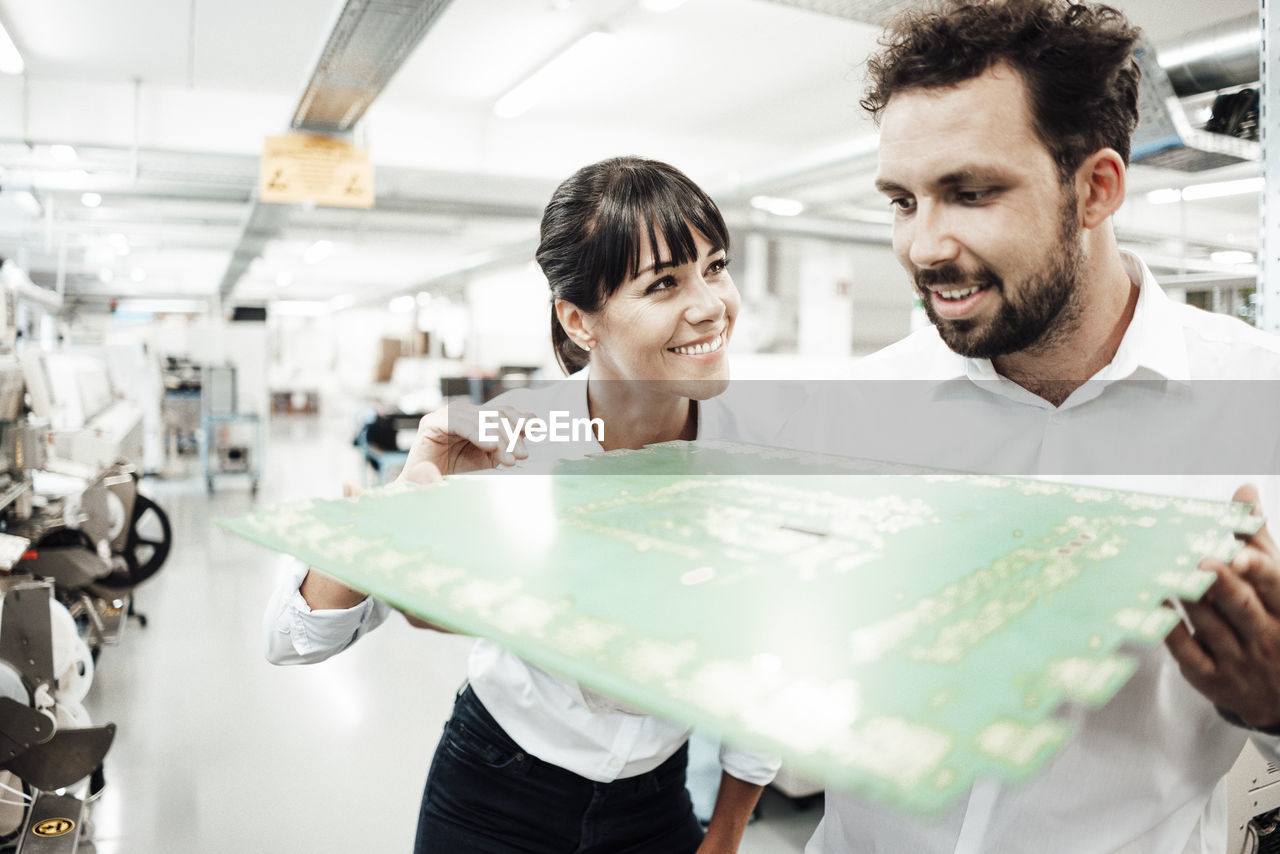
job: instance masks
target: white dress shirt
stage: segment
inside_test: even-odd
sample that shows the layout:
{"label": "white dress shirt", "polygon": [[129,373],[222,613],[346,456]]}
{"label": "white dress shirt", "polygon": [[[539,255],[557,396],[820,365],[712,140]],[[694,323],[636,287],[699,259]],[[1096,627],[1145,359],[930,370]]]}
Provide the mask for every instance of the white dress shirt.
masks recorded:
{"label": "white dress shirt", "polygon": [[[962,470],[1034,474],[1121,488],[1226,500],[1242,482],[1258,483],[1269,518],[1279,520],[1280,429],[1274,399],[1230,411],[1204,411],[1197,394],[1234,388],[1200,380],[1280,380],[1280,340],[1233,319],[1172,302],[1137,257],[1125,254],[1126,271],[1141,288],[1135,314],[1112,361],[1057,408],[997,374],[989,360],[962,358],[948,349],[931,326],[859,362],[856,379],[896,381],[861,384],[842,400],[823,400],[818,433],[801,440],[823,450]],[[1100,709],[1064,708],[1075,734],[1048,767],[1025,785],[980,782],[965,801],[937,819],[923,820],[894,811],[847,792],[827,791],[825,816],[806,848],[806,854],[933,852],[1065,852],[1069,854],[1207,854],[1225,849],[1226,821],[1220,778],[1228,771],[1250,733],[1225,722],[1210,702],[1188,684],[1165,646],[1125,648],[1140,660],[1137,672],[1113,700]],[[1235,454],[1207,450],[1224,443],[1245,446],[1259,476],[1241,475]],[[1258,745],[1275,751],[1277,738],[1253,734]],[[1161,407],[1167,399],[1179,428],[1173,431]],[[1207,463],[1189,450],[1202,440]],[[1243,394],[1263,383],[1233,387]]]}
{"label": "white dress shirt", "polygon": [[[655,770],[687,741],[689,728],[651,715],[636,713],[569,680],[533,666],[492,641],[477,639],[469,659],[468,676],[472,688],[496,721],[528,753],[594,781],[605,783]],[[307,570],[302,566],[277,589],[266,615],[267,658],[277,664],[318,662],[344,649],[384,621],[390,609],[387,604],[371,597],[347,610],[311,611],[298,589]],[[491,405],[507,405],[546,419],[551,411],[565,411],[573,419],[588,417],[586,369],[563,381],[542,388],[512,390],[491,401]],[[772,443],[777,433],[758,418],[740,418],[730,403],[732,391],[699,404],[698,437]],[[721,744],[720,759],[723,769],[738,779],[762,786],[772,781],[781,761]],[[574,459],[604,450],[594,438],[571,443],[528,443],[529,457],[520,466],[542,471],[558,460]]]}

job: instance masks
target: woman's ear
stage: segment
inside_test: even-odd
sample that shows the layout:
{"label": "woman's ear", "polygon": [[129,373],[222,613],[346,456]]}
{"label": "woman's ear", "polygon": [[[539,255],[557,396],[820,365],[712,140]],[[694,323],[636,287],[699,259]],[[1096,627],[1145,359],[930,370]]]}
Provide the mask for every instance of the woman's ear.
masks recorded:
{"label": "woman's ear", "polygon": [[1102,148],[1086,158],[1076,172],[1076,186],[1079,209],[1080,223],[1086,229],[1094,228],[1106,221],[1124,202],[1126,190],[1126,169],[1123,159],[1113,148]]}
{"label": "woman's ear", "polygon": [[564,299],[557,299],[555,303],[555,310],[560,323],[570,339],[578,346],[589,352],[595,343],[591,328],[593,324],[591,315]]}

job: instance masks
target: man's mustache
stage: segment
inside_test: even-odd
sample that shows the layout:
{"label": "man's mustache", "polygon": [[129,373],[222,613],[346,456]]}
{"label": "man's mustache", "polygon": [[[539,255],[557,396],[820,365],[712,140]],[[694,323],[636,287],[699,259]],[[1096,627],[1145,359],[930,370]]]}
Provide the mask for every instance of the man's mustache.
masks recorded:
{"label": "man's mustache", "polygon": [[957,265],[947,265],[940,267],[917,269],[914,274],[915,283],[921,288],[942,285],[964,285],[971,284],[984,287],[989,286],[1002,288],[1002,280],[994,271],[987,267],[982,267],[972,272],[964,270]]}

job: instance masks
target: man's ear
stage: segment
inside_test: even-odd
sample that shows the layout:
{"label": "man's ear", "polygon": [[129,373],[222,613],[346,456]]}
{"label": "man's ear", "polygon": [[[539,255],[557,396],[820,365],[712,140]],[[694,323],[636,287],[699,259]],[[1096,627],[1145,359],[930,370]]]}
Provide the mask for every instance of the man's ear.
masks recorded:
{"label": "man's ear", "polygon": [[1095,228],[1104,222],[1119,209],[1125,198],[1126,186],[1126,169],[1123,159],[1113,148],[1102,148],[1086,158],[1077,170],[1075,182],[1076,186],[1080,224],[1087,229]]}
{"label": "man's ear", "polygon": [[563,299],[557,299],[555,303],[555,310],[560,323],[571,340],[585,351],[590,351],[595,343],[594,337],[591,331],[593,320],[590,314],[584,311],[574,304]]}

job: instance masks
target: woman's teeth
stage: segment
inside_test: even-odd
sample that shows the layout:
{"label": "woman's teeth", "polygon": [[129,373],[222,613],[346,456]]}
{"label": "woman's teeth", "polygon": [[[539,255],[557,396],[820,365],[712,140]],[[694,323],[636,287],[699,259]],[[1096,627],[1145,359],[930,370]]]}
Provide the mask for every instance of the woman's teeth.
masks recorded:
{"label": "woman's teeth", "polygon": [[701,355],[711,353],[720,349],[723,344],[723,336],[717,335],[713,340],[700,344],[695,345],[669,348],[672,352],[683,355]]}

